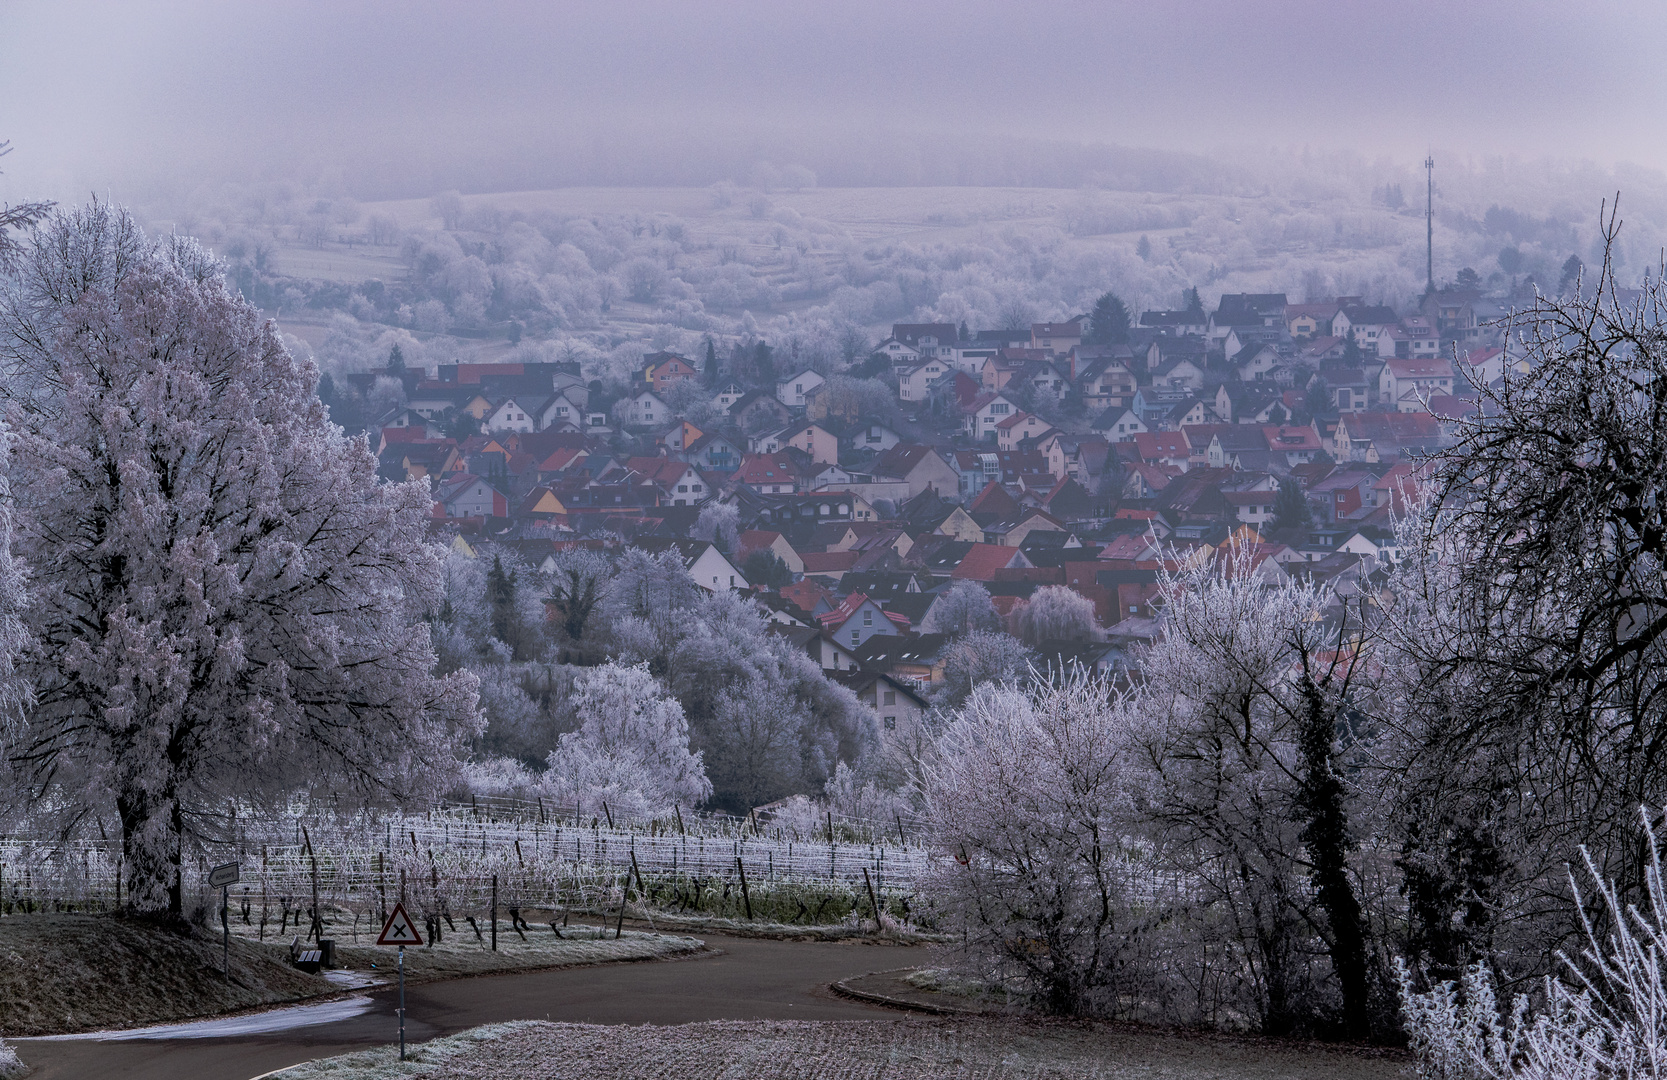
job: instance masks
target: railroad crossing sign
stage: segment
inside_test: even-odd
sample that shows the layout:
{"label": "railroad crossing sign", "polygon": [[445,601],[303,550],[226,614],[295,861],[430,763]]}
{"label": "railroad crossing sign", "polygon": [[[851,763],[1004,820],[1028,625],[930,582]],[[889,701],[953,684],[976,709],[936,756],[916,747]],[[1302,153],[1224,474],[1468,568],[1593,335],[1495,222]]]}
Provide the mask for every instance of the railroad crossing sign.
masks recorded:
{"label": "railroad crossing sign", "polygon": [[401,904],[397,903],[386,922],[376,943],[381,946],[420,946],[424,944],[423,939]]}
{"label": "railroad crossing sign", "polygon": [[208,876],[208,887],[213,888],[223,888],[236,883],[240,880],[240,865],[236,862],[222,864],[211,869]]}

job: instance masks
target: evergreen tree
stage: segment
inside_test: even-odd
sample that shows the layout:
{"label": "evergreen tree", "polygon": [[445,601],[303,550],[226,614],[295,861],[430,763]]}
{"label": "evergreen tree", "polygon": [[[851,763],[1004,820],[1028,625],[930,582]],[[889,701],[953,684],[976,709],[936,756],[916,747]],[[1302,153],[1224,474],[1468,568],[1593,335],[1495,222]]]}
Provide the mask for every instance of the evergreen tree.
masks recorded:
{"label": "evergreen tree", "polygon": [[1098,346],[1127,343],[1131,321],[1129,310],[1122,300],[1113,293],[1107,292],[1097,300],[1090,317],[1090,341]]}
{"label": "evergreen tree", "polygon": [[766,548],[753,551],[746,558],[741,568],[743,575],[749,583],[757,587],[776,589],[792,583],[792,573],[780,557],[770,550]]}
{"label": "evergreen tree", "polygon": [[1299,482],[1293,478],[1288,477],[1281,480],[1274,506],[1274,527],[1281,530],[1305,527],[1311,523],[1312,515],[1304,492]]}
{"label": "evergreen tree", "polygon": [[777,377],[777,369],[772,347],[760,340],[753,348],[752,362],[758,384],[767,388],[773,388]]}
{"label": "evergreen tree", "polygon": [[387,364],[387,374],[397,377],[405,372],[406,368],[401,347],[396,343],[391,348]]}
{"label": "evergreen tree", "polygon": [[1571,292],[1580,278],[1584,270],[1584,265],[1577,255],[1571,254],[1562,266],[1559,290],[1559,295],[1565,295]]}
{"label": "evergreen tree", "polygon": [[515,603],[517,582],[514,572],[506,572],[499,556],[494,556],[492,567],[487,576],[487,600],[491,614],[491,624],[493,636],[506,643],[512,644],[517,635]]}
{"label": "evergreen tree", "polygon": [[703,374],[707,386],[715,388],[720,384],[721,376],[714,340],[708,335],[705,340],[705,352],[703,364]]}
{"label": "evergreen tree", "polygon": [[1190,312],[1197,312],[1202,313],[1204,309],[1198,289],[1194,287],[1190,287],[1183,292],[1182,301],[1182,310]]}
{"label": "evergreen tree", "polygon": [[1148,237],[1143,234],[1138,241],[1136,248],[1137,255],[1143,260],[1149,260],[1152,254],[1152,245]]}
{"label": "evergreen tree", "polygon": [[1470,290],[1479,289],[1481,282],[1480,276],[1473,268],[1465,267],[1458,272],[1457,279],[1457,287],[1462,290]]}

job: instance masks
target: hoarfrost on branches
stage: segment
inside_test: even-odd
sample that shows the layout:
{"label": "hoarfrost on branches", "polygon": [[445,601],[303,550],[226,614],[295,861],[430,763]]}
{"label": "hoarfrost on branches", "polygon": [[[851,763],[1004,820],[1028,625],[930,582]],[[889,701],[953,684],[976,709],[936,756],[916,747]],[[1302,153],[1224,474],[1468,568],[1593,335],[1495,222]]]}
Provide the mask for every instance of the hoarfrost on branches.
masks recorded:
{"label": "hoarfrost on branches", "polygon": [[446,782],[462,744],[480,729],[472,675],[436,677],[428,630],[419,617],[437,598],[439,565],[423,539],[431,502],[424,484],[381,485],[367,443],[340,437],[314,393],[316,370],[284,349],[274,326],[228,290],[213,259],[189,240],[151,241],[121,212],[99,205],[53,217],[38,232],[0,297],[0,356],[10,368],[5,397],[17,437],[11,473],[20,512],[15,544],[35,580],[26,620],[33,639],[20,664],[35,686],[35,702],[13,732],[7,753],[32,795],[75,813],[116,811],[135,908],[182,913],[180,863],[191,843],[214,832],[229,802],[314,785],[344,785],[368,798],[411,798]]}
{"label": "hoarfrost on branches", "polygon": [[706,776],[701,754],[690,749],[688,724],[682,707],[649,672],[646,664],[628,665],[612,662],[579,674],[574,683],[573,705],[580,722],[578,731],[562,736],[548,760],[547,784],[552,794],[565,801],[606,801],[629,812],[652,816],[668,812],[675,806],[700,804],[712,796],[712,783]]}

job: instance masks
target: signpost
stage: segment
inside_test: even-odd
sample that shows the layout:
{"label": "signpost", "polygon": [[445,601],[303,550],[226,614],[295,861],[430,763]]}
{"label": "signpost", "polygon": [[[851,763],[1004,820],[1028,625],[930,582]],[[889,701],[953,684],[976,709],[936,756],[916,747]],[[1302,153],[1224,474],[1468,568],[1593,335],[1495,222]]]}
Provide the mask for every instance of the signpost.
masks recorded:
{"label": "signpost", "polygon": [[240,864],[234,861],[213,867],[208,876],[208,883],[211,888],[219,888],[222,893],[221,915],[223,934],[223,970],[226,981],[229,985],[229,935],[228,894],[229,886],[240,881]]}
{"label": "signpost", "polygon": [[405,1011],[403,966],[404,950],[407,945],[423,946],[423,939],[403,907],[403,902],[398,902],[389,916],[376,943],[380,946],[399,946],[399,1000],[398,1005],[400,1060],[405,1061]]}

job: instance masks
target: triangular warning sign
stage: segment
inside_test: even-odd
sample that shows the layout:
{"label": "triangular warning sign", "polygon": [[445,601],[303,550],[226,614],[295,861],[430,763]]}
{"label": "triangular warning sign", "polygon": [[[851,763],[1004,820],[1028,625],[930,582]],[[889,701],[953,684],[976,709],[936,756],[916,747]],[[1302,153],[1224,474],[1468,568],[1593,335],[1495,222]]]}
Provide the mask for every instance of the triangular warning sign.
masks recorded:
{"label": "triangular warning sign", "polygon": [[402,904],[397,903],[386,922],[376,943],[382,946],[422,946],[424,942],[414,923],[405,911]]}

